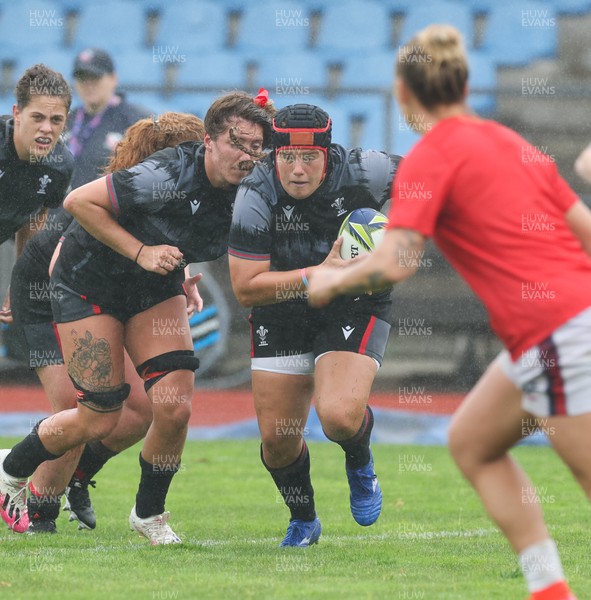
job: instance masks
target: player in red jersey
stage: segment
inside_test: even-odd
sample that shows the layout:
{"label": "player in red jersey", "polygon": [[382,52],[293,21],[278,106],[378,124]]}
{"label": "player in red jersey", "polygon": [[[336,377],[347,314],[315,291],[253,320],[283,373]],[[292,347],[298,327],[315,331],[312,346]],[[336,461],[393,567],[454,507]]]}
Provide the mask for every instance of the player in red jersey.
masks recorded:
{"label": "player in red jersey", "polygon": [[574,600],[574,596],[566,584],[556,546],[547,529],[534,486],[507,451],[538,427],[547,433],[553,446],[587,493],[591,497],[590,454],[587,432],[591,426],[591,400],[588,390],[591,374],[591,213],[558,174],[554,161],[505,126],[473,116],[466,106],[468,67],[460,34],[452,27],[435,24],[418,33],[399,53],[395,93],[406,120],[423,136],[402,163],[394,183],[389,229],[374,254],[343,269],[317,269],[310,279],[310,302],[322,306],[338,295],[383,287],[411,276],[416,269],[404,258],[422,252],[426,237],[432,236],[443,253],[486,305],[492,326],[506,347],[481,378],[454,417],[450,431],[450,450],[460,469],[479,494],[487,510],[517,552],[532,600]]}

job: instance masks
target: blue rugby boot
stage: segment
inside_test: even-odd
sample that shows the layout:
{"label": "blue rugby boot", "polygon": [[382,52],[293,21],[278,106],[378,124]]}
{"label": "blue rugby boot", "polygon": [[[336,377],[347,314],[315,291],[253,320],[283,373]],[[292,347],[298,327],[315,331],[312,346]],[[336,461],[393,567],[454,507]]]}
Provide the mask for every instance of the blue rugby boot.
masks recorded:
{"label": "blue rugby boot", "polygon": [[322,529],[320,521],[317,516],[313,521],[304,521],[300,519],[295,519],[290,521],[285,537],[279,547],[307,547],[318,542]]}
{"label": "blue rugby boot", "polygon": [[358,524],[364,526],[372,525],[378,518],[380,514],[382,506],[382,494],[374,467],[373,456],[370,449],[370,460],[364,467],[353,469],[346,468],[346,471],[350,489],[350,507],[353,517]]}

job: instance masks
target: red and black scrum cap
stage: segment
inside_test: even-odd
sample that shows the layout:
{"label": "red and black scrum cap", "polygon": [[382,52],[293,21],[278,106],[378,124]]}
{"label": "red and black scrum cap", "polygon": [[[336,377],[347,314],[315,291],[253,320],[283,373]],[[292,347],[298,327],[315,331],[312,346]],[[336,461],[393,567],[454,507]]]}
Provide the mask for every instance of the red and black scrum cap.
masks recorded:
{"label": "red and black scrum cap", "polygon": [[273,131],[272,144],[275,149],[290,146],[306,146],[324,148],[328,148],[331,143],[332,122],[328,114],[322,109],[317,106],[308,104],[294,104],[281,109],[276,114],[273,120]]}

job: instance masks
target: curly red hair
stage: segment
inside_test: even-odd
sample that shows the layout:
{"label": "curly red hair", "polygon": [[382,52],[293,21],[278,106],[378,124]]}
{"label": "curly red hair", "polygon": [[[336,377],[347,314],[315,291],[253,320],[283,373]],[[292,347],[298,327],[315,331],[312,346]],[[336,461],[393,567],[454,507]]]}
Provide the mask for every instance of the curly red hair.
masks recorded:
{"label": "curly red hair", "polygon": [[155,152],[164,148],[171,147],[187,141],[202,141],[205,133],[203,121],[199,118],[191,114],[172,112],[167,112],[160,115],[142,119],[130,126],[126,131],[123,138],[119,141],[104,173],[110,173],[128,168],[140,162]]}

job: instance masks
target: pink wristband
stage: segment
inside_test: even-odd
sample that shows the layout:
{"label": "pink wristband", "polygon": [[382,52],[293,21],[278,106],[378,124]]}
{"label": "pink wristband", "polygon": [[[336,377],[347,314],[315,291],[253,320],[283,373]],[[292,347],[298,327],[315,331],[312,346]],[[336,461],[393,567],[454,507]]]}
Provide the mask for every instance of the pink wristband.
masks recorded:
{"label": "pink wristband", "polygon": [[306,289],[307,288],[309,287],[309,281],[306,274],[306,268],[302,268],[301,270],[300,268],[300,273],[302,281]]}

